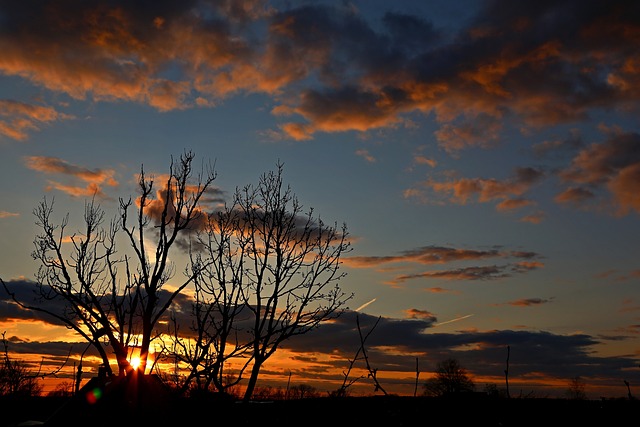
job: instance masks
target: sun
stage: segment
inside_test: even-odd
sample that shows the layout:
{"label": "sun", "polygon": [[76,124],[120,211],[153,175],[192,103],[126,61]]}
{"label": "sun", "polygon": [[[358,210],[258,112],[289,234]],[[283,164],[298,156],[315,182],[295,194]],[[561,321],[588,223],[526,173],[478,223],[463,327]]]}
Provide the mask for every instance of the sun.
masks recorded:
{"label": "sun", "polygon": [[136,370],[138,369],[141,363],[141,361],[139,357],[133,357],[130,362],[130,365]]}

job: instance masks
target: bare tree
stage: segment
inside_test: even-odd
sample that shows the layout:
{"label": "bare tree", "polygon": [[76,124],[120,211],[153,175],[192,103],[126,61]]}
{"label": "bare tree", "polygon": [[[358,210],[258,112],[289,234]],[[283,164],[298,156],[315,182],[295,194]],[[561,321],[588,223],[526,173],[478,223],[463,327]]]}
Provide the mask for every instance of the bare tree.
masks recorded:
{"label": "bare tree", "polygon": [[381,316],[379,316],[375,323],[369,330],[366,335],[363,335],[360,324],[358,312],[356,314],[356,323],[358,331],[360,344],[353,359],[349,359],[349,366],[347,370],[342,372],[343,378],[343,384],[336,390],[331,392],[329,396],[336,397],[346,397],[348,394],[348,388],[358,381],[364,378],[364,374],[358,377],[350,377],[352,371],[357,361],[364,360],[368,374],[368,377],[374,381],[374,391],[382,390],[385,395],[388,394],[379,383],[377,379],[377,369],[374,369],[370,366],[366,350],[365,343],[373,331],[381,320]]}
{"label": "bare tree", "polygon": [[365,362],[366,368],[368,372],[368,376],[373,380],[374,384],[374,392],[382,391],[384,395],[388,395],[386,391],[379,382],[377,377],[377,373],[378,369],[374,368],[370,365],[369,359],[365,345],[364,346],[365,342],[368,337],[373,331],[382,317],[379,317],[374,325],[364,337],[363,337],[360,325],[358,316],[356,316],[356,320],[361,344],[360,348],[362,352],[362,356]]}
{"label": "bare tree", "polygon": [[[140,347],[140,371],[144,373],[151,343],[156,336],[155,326],[176,298],[194,278],[195,272],[187,276],[170,291],[165,291],[163,287],[174,275],[174,267],[169,257],[173,247],[179,245],[179,239],[195,229],[201,218],[201,198],[209,189],[216,176],[210,165],[195,175],[192,166],[195,155],[186,151],[175,164],[172,158],[168,175],[162,187],[156,190],[153,179],[146,176],[142,166],[138,181],[139,196],[134,202],[131,198],[119,200],[118,215],[105,228],[104,224],[105,212],[93,199],[85,204],[84,232],[67,234],[68,213],[58,225],[52,219],[54,202],[45,200],[33,211],[42,233],[35,237],[33,258],[40,262],[36,285],[37,301],[31,304],[18,300],[13,292],[5,287],[19,306],[48,314],[79,334],[98,351],[108,375],[112,374],[107,346],[116,358],[120,376],[134,370],[127,357],[130,346],[135,345]],[[119,253],[117,246],[119,236],[124,236],[126,249]],[[130,217],[130,210],[137,211]]]}
{"label": "bare tree", "polygon": [[446,395],[472,391],[476,388],[474,383],[467,373],[466,369],[461,366],[457,359],[450,358],[438,363],[435,376],[426,381],[424,385],[425,394],[431,396],[442,396]]}
{"label": "bare tree", "polygon": [[45,373],[42,372],[42,362],[37,370],[31,370],[28,363],[24,361],[10,357],[8,341],[5,336],[6,332],[3,332],[1,340],[4,348],[2,360],[0,362],[0,396],[38,396],[41,394],[43,387],[39,380],[41,377],[54,375],[62,368],[60,367],[51,372]]}
{"label": "bare tree", "polygon": [[579,400],[586,400],[587,396],[585,391],[586,385],[582,378],[578,376],[572,378],[568,383],[568,387],[565,394],[568,399]]}
{"label": "bare tree", "polygon": [[195,270],[202,272],[195,284],[201,295],[202,308],[213,306],[216,317],[209,317],[206,325],[210,329],[201,345],[213,351],[217,361],[212,364],[211,374],[216,376],[214,383],[225,377],[224,361],[231,355],[246,357],[245,362],[234,374],[240,380],[245,369],[250,368],[244,399],[249,400],[254,393],[261,368],[267,359],[274,354],[282,342],[294,336],[307,333],[324,321],[340,315],[343,307],[352,296],[344,293],[337,283],[346,275],[339,271],[341,255],[350,249],[346,227],[328,226],[320,219],[315,217],[312,208],[305,212],[290,188],[283,183],[283,164],[277,163],[277,170],[262,174],[257,186],[249,185],[236,189],[232,203],[209,218],[206,236],[201,236],[200,241],[206,248],[206,258],[195,259]]}
{"label": "bare tree", "polygon": [[504,372],[505,376],[506,392],[508,398],[510,397],[509,384],[509,369],[510,351],[510,347],[508,344],[507,349],[506,366]]}
{"label": "bare tree", "polygon": [[263,174],[257,186],[246,186],[235,193],[233,210],[239,209],[242,228],[238,229],[237,244],[241,249],[236,259],[243,267],[247,290],[244,294],[245,304],[252,314],[251,341],[251,352],[253,362],[244,398],[248,400],[251,396],[263,364],[277,349],[282,342],[293,336],[307,333],[324,321],[340,315],[343,307],[352,296],[344,293],[337,283],[347,274],[339,272],[341,255],[350,249],[346,227],[328,226],[310,209],[303,213],[303,208],[289,187],[284,186],[282,177],[283,165],[279,163],[276,170]]}
{"label": "bare tree", "polygon": [[305,384],[293,385],[289,390],[289,392],[287,395],[289,399],[319,398],[320,394],[315,387]]}
{"label": "bare tree", "polygon": [[[193,274],[195,291],[189,330],[180,332],[180,321],[172,318],[171,347],[167,349],[166,354],[185,367],[188,373],[182,384],[182,389],[214,390],[223,393],[234,388],[242,379],[242,373],[253,359],[249,352],[251,344],[251,336],[245,331],[252,326],[247,323],[252,314],[244,303],[248,285],[244,282],[244,260],[242,250],[235,242],[239,228],[243,227],[240,212],[232,209],[225,209],[208,214],[204,226],[204,232],[198,234],[197,247],[191,254],[190,274]],[[227,361],[233,358],[241,361],[231,374],[225,369]]]}

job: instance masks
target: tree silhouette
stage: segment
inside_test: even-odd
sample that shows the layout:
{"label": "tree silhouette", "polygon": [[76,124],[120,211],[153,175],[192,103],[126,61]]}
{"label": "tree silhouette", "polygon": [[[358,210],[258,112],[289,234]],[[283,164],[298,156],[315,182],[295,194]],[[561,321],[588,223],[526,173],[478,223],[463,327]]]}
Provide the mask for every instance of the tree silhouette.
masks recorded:
{"label": "tree silhouette", "polygon": [[427,380],[424,384],[424,389],[425,395],[432,396],[443,396],[452,394],[456,394],[464,392],[470,392],[475,390],[475,385],[473,381],[468,375],[466,369],[461,366],[457,359],[451,358],[439,362],[436,368],[435,376]]}
{"label": "tree silhouette", "polygon": [[588,399],[585,390],[586,386],[583,380],[579,376],[575,376],[569,381],[567,390],[566,390],[565,394],[568,399],[579,400],[583,400]]}
{"label": "tree silhouette", "polygon": [[[309,209],[305,212],[290,188],[283,183],[283,164],[278,163],[276,170],[262,174],[256,186],[249,185],[236,189],[231,203],[207,215],[191,256],[190,272],[195,290],[189,339],[181,338],[178,322],[173,322],[172,342],[166,353],[188,369],[189,373],[182,383],[182,387],[225,392],[247,378],[244,400],[254,398],[259,373],[266,360],[276,352],[282,342],[296,335],[305,334],[323,322],[342,314],[342,308],[352,296],[344,293],[337,284],[345,275],[339,271],[341,255],[350,249],[346,227],[328,226]],[[227,367],[229,359],[234,359],[232,371]]]}
{"label": "tree silhouette", "polygon": [[[240,378],[245,369],[250,369],[244,399],[248,400],[252,397],[262,365],[278,348],[282,342],[296,335],[305,334],[323,322],[341,314],[343,305],[353,296],[344,293],[337,284],[345,275],[339,271],[341,255],[350,249],[346,227],[328,226],[309,209],[305,212],[290,187],[283,183],[283,164],[277,163],[277,170],[262,174],[256,186],[249,185],[236,189],[232,203],[207,218],[205,232],[199,236],[199,242],[205,249],[201,257],[194,257],[193,269],[201,272],[194,283],[196,287],[196,312],[199,319],[197,335],[201,351],[196,362],[213,377],[213,382],[219,390],[223,386],[225,360],[230,356],[246,356],[245,361],[235,374]],[[205,352],[213,352],[211,357],[205,357]],[[212,360],[207,367],[204,362]]]}
{"label": "tree silhouette", "polygon": [[244,303],[251,313],[251,356],[253,360],[244,399],[250,398],[264,362],[274,353],[282,342],[293,336],[304,334],[315,328],[322,322],[340,315],[345,304],[354,295],[346,295],[337,284],[346,274],[339,272],[341,255],[350,249],[346,227],[328,226],[309,208],[306,213],[289,186],[284,186],[282,174],[284,166],[279,163],[276,170],[262,175],[257,186],[249,185],[237,190],[234,197],[234,205],[226,210],[237,218],[237,245],[240,250],[232,262],[242,267],[247,292],[243,292]]}
{"label": "tree silhouette", "polygon": [[[22,308],[47,313],[81,336],[97,350],[108,375],[113,372],[110,366],[108,347],[115,357],[120,376],[134,370],[128,359],[129,348],[134,345],[140,348],[140,371],[144,373],[156,325],[175,298],[195,279],[193,275],[186,277],[169,292],[162,288],[174,275],[174,268],[169,256],[181,237],[192,231],[202,215],[201,199],[216,178],[211,166],[194,176],[192,165],[195,155],[187,150],[175,164],[173,159],[162,187],[156,190],[153,178],[147,178],[142,166],[138,181],[139,196],[134,202],[131,198],[119,200],[118,215],[105,227],[105,211],[93,199],[85,204],[83,233],[67,233],[68,213],[58,225],[52,221],[54,201],[43,200],[34,211],[41,233],[36,236],[32,257],[41,264],[37,274],[36,290],[37,300],[32,304],[17,300],[15,293],[2,284]],[[124,250],[119,251],[120,236],[124,237]]]}
{"label": "tree silhouette", "polygon": [[43,387],[38,378],[33,376],[29,369],[28,365],[24,361],[12,359],[4,357],[0,366],[0,396],[38,396],[41,394]]}
{"label": "tree silhouette", "polygon": [[68,356],[60,366],[48,372],[43,372],[43,363],[41,362],[37,370],[33,370],[27,362],[10,357],[9,352],[9,346],[5,330],[2,334],[3,355],[0,364],[0,396],[19,396],[23,397],[28,396],[39,396],[43,390],[43,386],[39,380],[47,376],[55,376],[64,366],[68,360]]}

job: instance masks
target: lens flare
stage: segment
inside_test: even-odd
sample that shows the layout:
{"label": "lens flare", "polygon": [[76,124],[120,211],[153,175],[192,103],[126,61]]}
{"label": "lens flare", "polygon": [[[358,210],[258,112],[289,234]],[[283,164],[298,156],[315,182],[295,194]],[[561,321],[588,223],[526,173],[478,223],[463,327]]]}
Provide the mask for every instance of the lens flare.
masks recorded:
{"label": "lens flare", "polygon": [[96,388],[91,390],[86,394],[86,398],[89,404],[94,404],[101,398],[102,394],[102,390],[100,388]]}

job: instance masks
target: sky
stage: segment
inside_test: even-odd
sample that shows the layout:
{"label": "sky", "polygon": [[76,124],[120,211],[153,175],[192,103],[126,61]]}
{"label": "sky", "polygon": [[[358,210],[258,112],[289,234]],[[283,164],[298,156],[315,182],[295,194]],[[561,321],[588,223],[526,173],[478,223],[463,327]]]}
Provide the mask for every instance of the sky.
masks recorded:
{"label": "sky", "polygon": [[[511,395],[562,396],[572,378],[581,377],[590,398],[640,396],[640,47],[640,4],[632,1],[460,1],[442,0],[230,1],[0,1],[0,278],[21,293],[32,284],[39,265],[30,257],[37,228],[32,210],[45,198],[55,200],[55,219],[67,214],[79,231],[85,203],[94,193],[104,209],[115,214],[118,197],[135,196],[135,179],[142,166],[147,173],[166,174],[171,158],[192,149],[197,161],[213,161],[217,175],[214,186],[228,200],[236,187],[257,183],[260,175],[283,163],[283,178],[302,203],[328,222],[346,223],[354,250],[343,256],[341,288],[354,295],[347,312],[336,321],[287,341],[263,370],[264,381],[304,383],[323,391],[336,389],[359,345],[356,317],[365,331],[376,325],[366,343],[370,364],[378,369],[378,381],[391,393],[414,394],[416,375],[423,382],[445,358],[456,358],[481,388],[489,382],[504,388],[507,355]],[[77,338],[54,322],[17,309],[1,291],[0,325],[17,357],[56,365]],[[362,393],[374,393],[372,381],[362,378],[352,388]],[[75,343],[71,355],[76,359],[85,346]]]}

